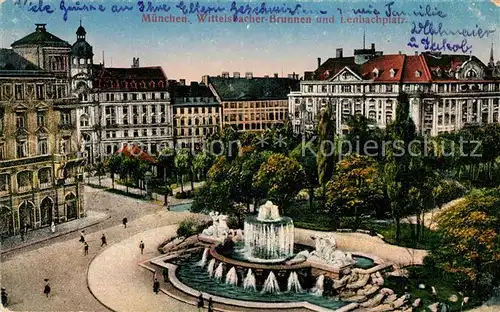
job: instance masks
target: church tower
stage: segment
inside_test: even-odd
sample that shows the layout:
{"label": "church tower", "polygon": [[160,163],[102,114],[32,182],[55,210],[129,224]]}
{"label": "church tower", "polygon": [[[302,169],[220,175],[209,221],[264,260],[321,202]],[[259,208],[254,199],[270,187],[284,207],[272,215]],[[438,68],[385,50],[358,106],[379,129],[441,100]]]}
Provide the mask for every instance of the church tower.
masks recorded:
{"label": "church tower", "polygon": [[72,89],[73,93],[79,97],[80,99],[86,101],[88,90],[92,88],[92,78],[93,56],[94,56],[92,47],[86,40],[86,29],[82,26],[80,20],[80,25],[76,31],[77,41],[72,45],[71,56],[71,67]]}

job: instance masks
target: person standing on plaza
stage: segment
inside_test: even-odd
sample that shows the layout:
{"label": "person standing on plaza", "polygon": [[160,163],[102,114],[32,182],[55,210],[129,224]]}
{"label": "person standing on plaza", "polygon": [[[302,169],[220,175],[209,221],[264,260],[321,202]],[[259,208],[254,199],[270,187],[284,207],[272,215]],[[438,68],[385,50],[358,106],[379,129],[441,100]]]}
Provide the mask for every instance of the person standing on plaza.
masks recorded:
{"label": "person standing on plaza", "polygon": [[83,229],[80,234],[80,240],[79,241],[83,243],[85,242],[85,238],[84,233],[85,233]]}
{"label": "person standing on plaza", "polygon": [[204,305],[204,300],[202,295],[201,292],[197,300],[197,304],[198,310],[199,312],[203,311]]}
{"label": "person standing on plaza", "polygon": [[153,291],[154,291],[157,296],[159,291],[160,285],[160,284],[157,278],[155,278],[153,286]]}
{"label": "person standing on plaza", "polygon": [[89,247],[90,246],[86,243],[88,242],[84,242],[84,255],[88,255]]}
{"label": "person standing on plaza", "polygon": [[51,226],[51,232],[54,233],[55,233],[56,228],[55,225],[54,221],[52,221]]}
{"label": "person standing on plaza", "polygon": [[163,270],[163,274],[164,282],[167,282],[168,280],[168,271],[165,267]]}
{"label": "person standing on plaza", "polygon": [[127,223],[128,221],[126,217],[124,218],[123,218],[122,222],[124,226],[125,229],[127,227]]}
{"label": "person standing on plaza", "polygon": [[208,303],[208,312],[214,312],[213,308],[213,304],[212,297],[210,297]]}
{"label": "person standing on plaza", "polygon": [[105,234],[103,233],[101,238],[102,244],[101,242],[101,247],[105,245],[107,246],[107,240]]}
{"label": "person standing on plaza", "polygon": [[45,282],[44,291],[43,291],[46,296],[47,297],[48,297],[51,291],[51,288],[49,284],[49,279],[44,279]]}
{"label": "person standing on plaza", "polygon": [[143,251],[145,247],[144,243],[141,239],[140,245],[139,243],[139,247],[141,251],[141,256],[143,253]]}
{"label": "person standing on plaza", "polygon": [[8,296],[6,290],[5,286],[4,288],[3,286],[1,289],[1,304],[5,307],[7,306],[8,302]]}

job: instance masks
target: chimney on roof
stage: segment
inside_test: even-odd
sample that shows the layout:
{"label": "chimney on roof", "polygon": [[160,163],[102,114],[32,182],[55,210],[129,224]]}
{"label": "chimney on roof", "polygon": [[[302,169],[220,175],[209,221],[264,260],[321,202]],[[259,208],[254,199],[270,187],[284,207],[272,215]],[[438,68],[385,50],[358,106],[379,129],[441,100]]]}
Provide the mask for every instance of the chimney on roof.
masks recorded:
{"label": "chimney on roof", "polygon": [[401,55],[402,53],[402,51],[398,51],[398,54]]}
{"label": "chimney on roof", "polygon": [[337,48],[336,51],[336,58],[342,58],[343,56],[343,49],[341,48]]}
{"label": "chimney on roof", "polygon": [[132,68],[139,68],[139,58],[135,58],[134,56],[133,61],[133,63],[131,67]]}
{"label": "chimney on roof", "polygon": [[236,78],[240,78],[240,72],[233,72],[233,77]]}
{"label": "chimney on roof", "polygon": [[251,72],[246,72],[245,74],[245,78],[248,79],[252,79],[253,77],[253,73]]}
{"label": "chimney on roof", "polygon": [[36,31],[39,32],[45,32],[46,30],[46,24],[35,24],[36,26]]}
{"label": "chimney on roof", "polygon": [[418,56],[418,51],[415,51],[415,56]]}
{"label": "chimney on roof", "polygon": [[371,49],[374,50],[375,50],[375,43],[371,43]]}
{"label": "chimney on roof", "polygon": [[279,74],[278,73],[274,73],[274,78],[278,78],[279,76]]}
{"label": "chimney on roof", "polygon": [[229,72],[222,72],[222,78],[229,78]]}
{"label": "chimney on roof", "polygon": [[317,67],[319,68],[321,65],[321,59],[319,56],[317,59]]}
{"label": "chimney on roof", "polygon": [[179,85],[181,86],[185,86],[186,84],[186,80],[184,79],[179,79]]}

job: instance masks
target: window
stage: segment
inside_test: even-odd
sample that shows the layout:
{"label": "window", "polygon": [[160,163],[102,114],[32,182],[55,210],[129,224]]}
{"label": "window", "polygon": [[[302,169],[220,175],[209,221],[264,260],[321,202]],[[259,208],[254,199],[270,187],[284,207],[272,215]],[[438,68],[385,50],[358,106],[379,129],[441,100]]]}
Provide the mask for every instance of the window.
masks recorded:
{"label": "window", "polygon": [[45,97],[44,89],[44,85],[38,84],[36,86],[36,98],[39,100],[43,100]]}
{"label": "window", "polygon": [[377,68],[374,68],[372,72],[372,74],[373,78],[377,78],[379,74],[379,72]]}
{"label": "window", "polygon": [[114,101],[114,94],[110,94],[110,101]]}
{"label": "window", "polygon": [[63,98],[65,95],[65,86],[63,85],[57,85],[56,87],[55,85],[56,93],[56,98]]}
{"label": "window", "polygon": [[142,132],[142,136],[146,137],[147,135],[147,129],[143,129]]}
{"label": "window", "polygon": [[345,93],[350,93],[351,91],[351,86],[349,85],[342,85],[341,87],[341,91]]}
{"label": "window", "polygon": [[38,127],[42,127],[46,125],[46,119],[45,114],[46,116],[45,112],[37,112],[37,125]]}
{"label": "window", "polygon": [[421,77],[421,75],[420,71],[415,71],[415,77],[417,78]]}
{"label": "window", "polygon": [[369,92],[373,92],[371,93],[375,92],[375,85],[369,85]]}
{"label": "window", "polygon": [[17,158],[22,158],[27,157],[27,142],[25,141],[20,141],[18,142],[17,143]]}
{"label": "window", "polygon": [[390,77],[393,78],[395,77],[396,71],[393,69],[391,69],[390,72]]}
{"label": "window", "polygon": [[142,100],[146,100],[146,95],[144,92],[142,95]]}
{"label": "window", "polygon": [[362,91],[362,85],[356,85],[356,91],[357,93],[361,93]]}
{"label": "window", "polygon": [[151,94],[151,99],[154,100],[155,100],[155,98],[156,94],[154,93]]}
{"label": "window", "polygon": [[386,92],[393,92],[393,86],[391,85],[386,85]]}
{"label": "window", "polygon": [[160,93],[160,99],[163,99],[161,100],[165,99],[165,93],[161,92],[163,93]]}
{"label": "window", "polygon": [[38,154],[41,155],[47,155],[48,153],[48,144],[47,139],[39,139],[38,142]]}
{"label": "window", "polygon": [[17,113],[16,116],[16,125],[18,129],[22,129],[26,127],[25,118],[26,118],[25,113]]}
{"label": "window", "polygon": [[123,100],[126,101],[128,100],[128,94],[127,93],[123,93],[122,96],[123,96]]}
{"label": "window", "polygon": [[5,150],[5,145],[4,143],[0,143],[0,160],[4,160],[6,159]]}
{"label": "window", "polygon": [[19,84],[16,84],[15,87],[15,98],[16,100],[20,100],[24,99],[24,90],[23,85]]}
{"label": "window", "polygon": [[133,135],[134,137],[138,137],[139,136],[138,131],[139,130],[134,130]]}
{"label": "window", "polygon": [[138,94],[134,93],[132,95],[132,100],[136,101],[137,99],[137,95]]}

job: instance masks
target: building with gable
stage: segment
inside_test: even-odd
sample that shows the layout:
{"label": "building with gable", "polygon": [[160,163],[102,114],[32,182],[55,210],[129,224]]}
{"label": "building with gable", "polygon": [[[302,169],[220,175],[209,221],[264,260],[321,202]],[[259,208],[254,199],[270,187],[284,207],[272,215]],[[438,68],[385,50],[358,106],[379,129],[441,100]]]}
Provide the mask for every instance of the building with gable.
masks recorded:
{"label": "building with gable", "polygon": [[79,218],[85,215],[82,192],[82,162],[78,137],[76,112],[78,100],[70,94],[71,84],[70,78],[71,68],[71,45],[47,31],[45,24],[37,24],[34,32],[20,39],[12,44],[12,49],[0,49],[0,235],[7,236],[18,234],[24,231]]}
{"label": "building with gable", "polygon": [[337,49],[336,57],[328,59],[324,64],[318,58],[318,68],[313,72],[305,72],[304,80],[300,82],[300,91],[289,93],[289,108],[295,133],[312,133],[317,124],[321,108],[329,106],[333,111],[337,134],[348,132],[345,119],[351,115],[363,115],[376,122],[377,126],[384,128],[394,119],[398,96],[404,92],[409,96],[412,117],[419,131],[431,135],[458,130],[467,124],[477,124],[495,122],[500,122],[499,106],[500,94],[500,66],[494,64],[492,47],[490,62],[486,65],[473,55],[452,55],[428,52],[412,55],[398,54],[384,55],[372,44],[371,49],[354,50],[354,56],[344,58],[342,49]]}

